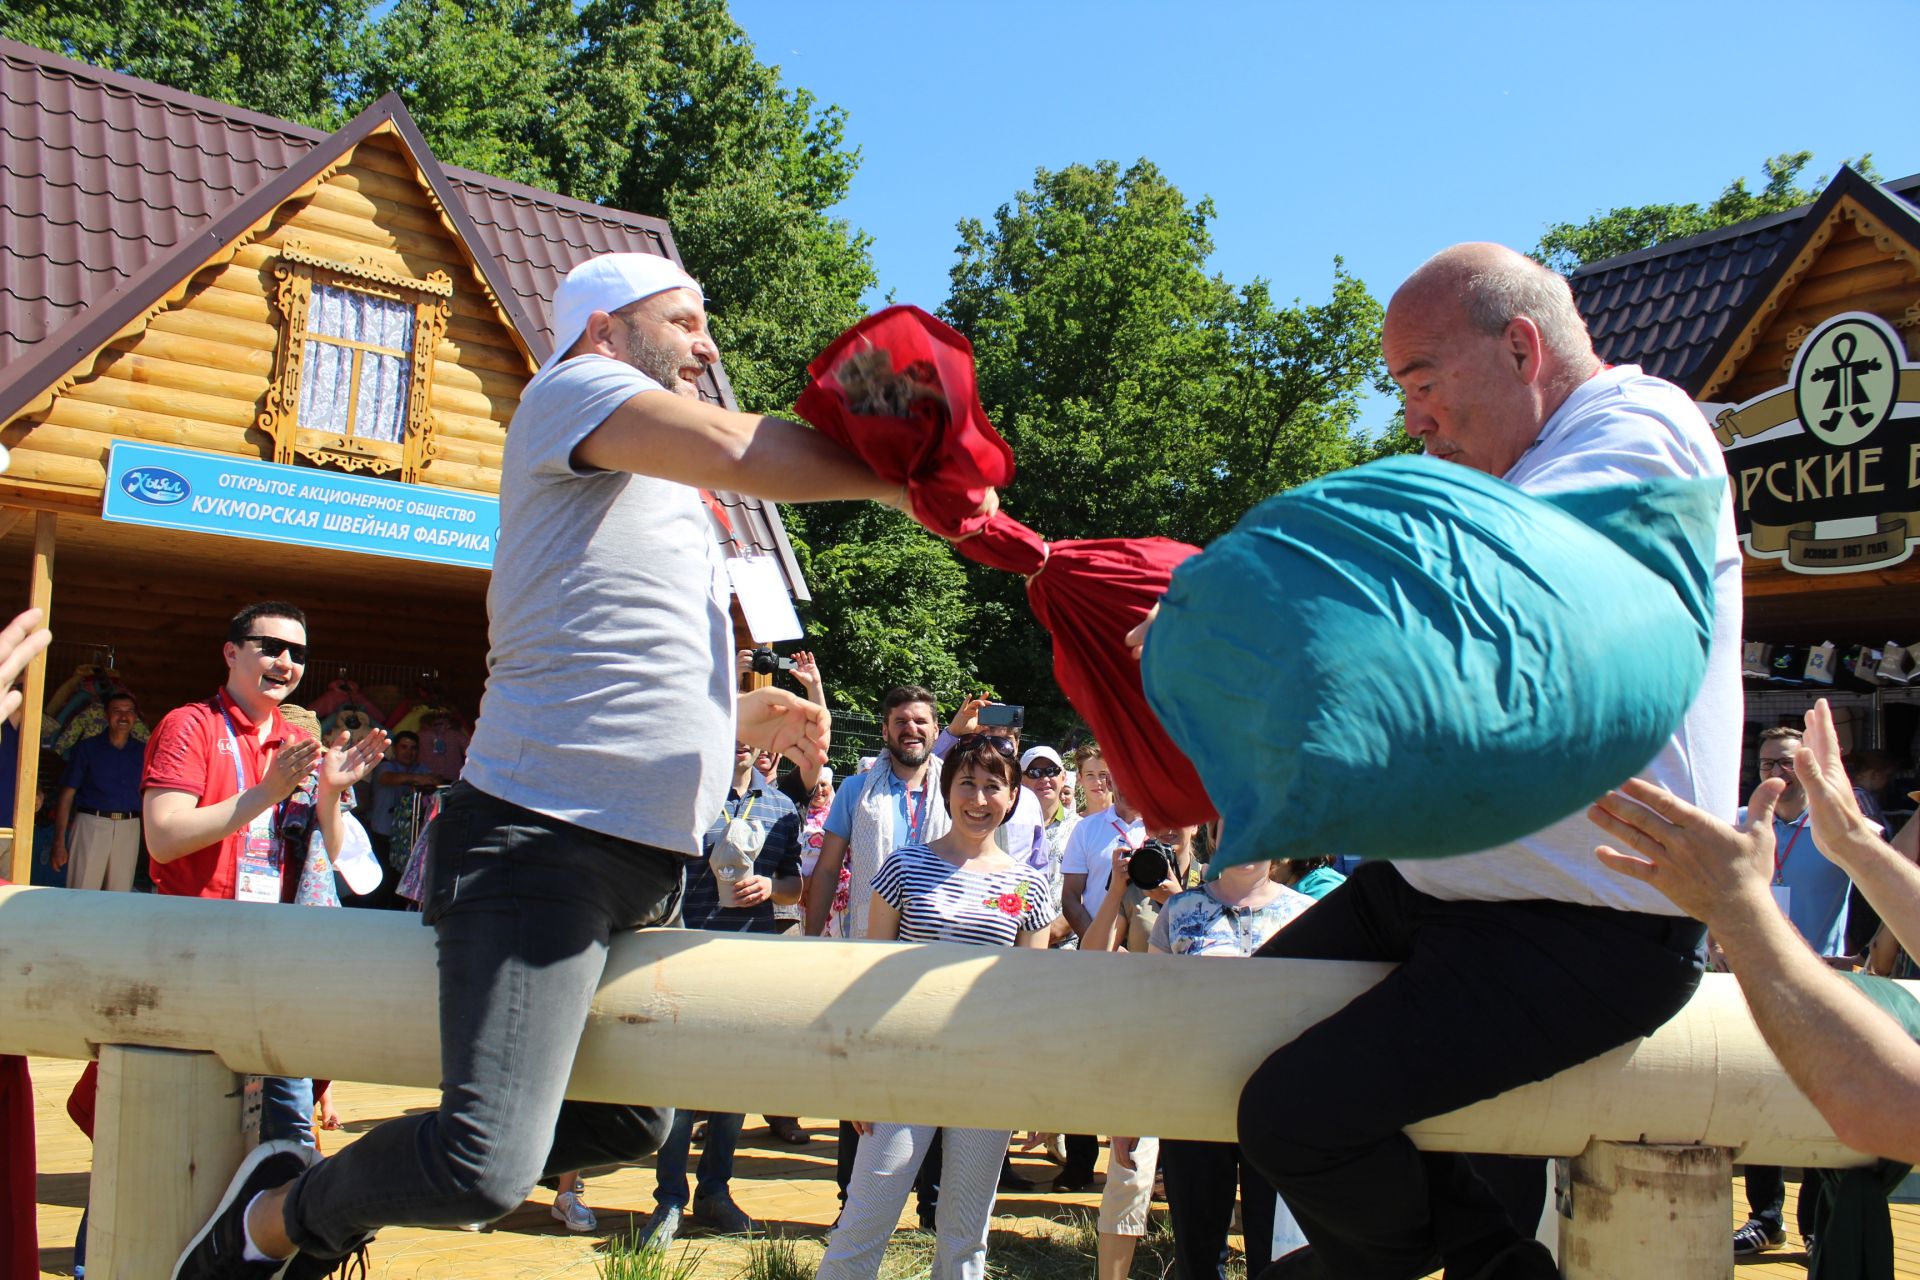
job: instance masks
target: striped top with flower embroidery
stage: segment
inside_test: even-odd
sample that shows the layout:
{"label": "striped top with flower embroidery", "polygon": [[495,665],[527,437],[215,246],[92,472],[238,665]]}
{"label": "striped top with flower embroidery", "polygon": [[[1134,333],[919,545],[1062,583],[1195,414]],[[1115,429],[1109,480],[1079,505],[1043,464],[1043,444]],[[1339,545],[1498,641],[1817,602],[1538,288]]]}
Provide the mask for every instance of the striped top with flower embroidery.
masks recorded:
{"label": "striped top with flower embroidery", "polygon": [[1010,865],[1003,870],[983,872],[958,869],[921,843],[902,846],[887,857],[872,881],[874,891],[900,914],[897,939],[906,942],[951,942],[975,945],[1008,946],[1015,944],[1019,934],[1048,928],[1059,911],[1044,874],[1024,865]]}

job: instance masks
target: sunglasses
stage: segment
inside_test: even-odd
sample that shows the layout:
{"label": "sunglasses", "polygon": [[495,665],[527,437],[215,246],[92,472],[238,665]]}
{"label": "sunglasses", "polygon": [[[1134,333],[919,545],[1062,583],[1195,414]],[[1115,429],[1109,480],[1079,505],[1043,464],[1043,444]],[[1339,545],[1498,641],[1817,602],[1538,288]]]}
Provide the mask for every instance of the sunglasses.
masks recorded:
{"label": "sunglasses", "polygon": [[1060,768],[1047,764],[1037,764],[1023,771],[1026,778],[1040,780],[1057,777],[1063,772]]}
{"label": "sunglasses", "polygon": [[1000,755],[1010,758],[1016,756],[1016,749],[1011,739],[980,733],[965,735],[956,742],[956,749],[972,749],[975,744],[982,743],[988,744]]}
{"label": "sunglasses", "polygon": [[248,635],[244,639],[257,645],[263,656],[269,659],[276,659],[284,653],[289,655],[295,664],[305,666],[308,656],[308,644],[293,642],[277,637],[261,635]]}

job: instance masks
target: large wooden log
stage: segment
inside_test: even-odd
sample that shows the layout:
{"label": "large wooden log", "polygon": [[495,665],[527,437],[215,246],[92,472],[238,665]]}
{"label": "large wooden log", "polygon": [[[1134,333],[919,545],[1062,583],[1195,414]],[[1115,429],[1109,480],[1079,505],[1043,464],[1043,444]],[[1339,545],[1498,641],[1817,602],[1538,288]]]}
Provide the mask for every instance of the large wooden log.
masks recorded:
{"label": "large wooden log", "polygon": [[[655,929],[616,938],[569,1087],[575,1098],[968,1126],[1231,1139],[1241,1083],[1271,1051],[1378,981],[1387,965],[1269,960],[1206,963],[1172,957],[835,942]],[[103,1042],[211,1051],[233,1070],[432,1088],[440,1079],[433,937],[414,917],[14,887],[0,892],[0,1051],[84,1059]],[[1426,1148],[1576,1157],[1595,1141],[1728,1147],[1752,1163],[1829,1166],[1864,1165],[1867,1157],[1842,1145],[1765,1049],[1733,979],[1710,975],[1693,1002],[1657,1034],[1550,1079],[1412,1127],[1411,1136]],[[1181,1080],[1181,1089],[1060,1089],[1094,1061],[1141,1081]],[[330,980],[291,988],[287,976],[323,968]],[[1034,1034],[1027,1012],[1046,1009],[1045,1034]],[[1353,1046],[1356,1054],[1399,1051],[1388,1043]]]}

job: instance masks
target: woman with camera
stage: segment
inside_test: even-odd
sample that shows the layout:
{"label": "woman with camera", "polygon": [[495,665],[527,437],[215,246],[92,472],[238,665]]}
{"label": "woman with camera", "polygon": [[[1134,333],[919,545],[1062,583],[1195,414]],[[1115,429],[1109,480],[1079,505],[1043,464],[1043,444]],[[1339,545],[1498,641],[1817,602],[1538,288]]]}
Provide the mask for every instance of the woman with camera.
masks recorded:
{"label": "woman with camera", "polygon": [[[870,939],[1044,948],[1058,910],[1044,873],[1015,860],[999,848],[994,835],[1012,814],[1021,781],[1010,741],[975,733],[961,739],[947,754],[939,782],[952,827],[928,844],[908,843],[887,856],[874,876],[867,935]],[[832,1234],[818,1275],[825,1280],[874,1280],[920,1165],[937,1130],[934,1125],[854,1122],[862,1135],[842,1215]],[[948,1127],[944,1131],[933,1280],[985,1280],[987,1231],[1010,1133]]]}
{"label": "woman with camera", "polygon": [[[1176,1271],[1185,1280],[1225,1280],[1229,1236],[1236,1191],[1240,1198],[1247,1273],[1253,1276],[1270,1261],[1277,1198],[1268,1182],[1242,1155],[1236,1143],[1167,1140],[1160,1144],[1159,1156],[1175,1243]],[[1209,883],[1174,895],[1160,911],[1152,931],[1149,950],[1163,955],[1249,957],[1269,938],[1313,905],[1316,900],[1272,880],[1267,860],[1226,867]]]}
{"label": "woman with camera", "polygon": [[[1189,875],[1194,827],[1157,832],[1137,849],[1123,843],[1113,850],[1108,892],[1087,931],[1081,949],[1146,952],[1159,909],[1179,892]],[[1158,1159],[1157,1138],[1116,1136],[1110,1137],[1110,1158],[1097,1219],[1098,1238],[1096,1280],[1127,1280],[1140,1239],[1146,1234]]]}

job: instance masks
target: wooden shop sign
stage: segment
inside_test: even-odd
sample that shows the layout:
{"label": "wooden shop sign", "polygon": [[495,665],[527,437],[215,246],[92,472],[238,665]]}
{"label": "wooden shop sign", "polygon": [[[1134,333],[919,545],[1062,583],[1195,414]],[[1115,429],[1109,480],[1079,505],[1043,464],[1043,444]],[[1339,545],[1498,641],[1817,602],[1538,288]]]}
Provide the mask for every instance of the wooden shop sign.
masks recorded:
{"label": "wooden shop sign", "polygon": [[1779,561],[1787,570],[1810,574],[1846,573],[1887,567],[1908,559],[1920,537],[1920,366],[1904,361],[1902,339],[1884,319],[1866,312],[1846,312],[1826,320],[1800,343],[1788,383],[1720,412],[1716,425],[1733,487],[1737,528],[1748,555]]}

